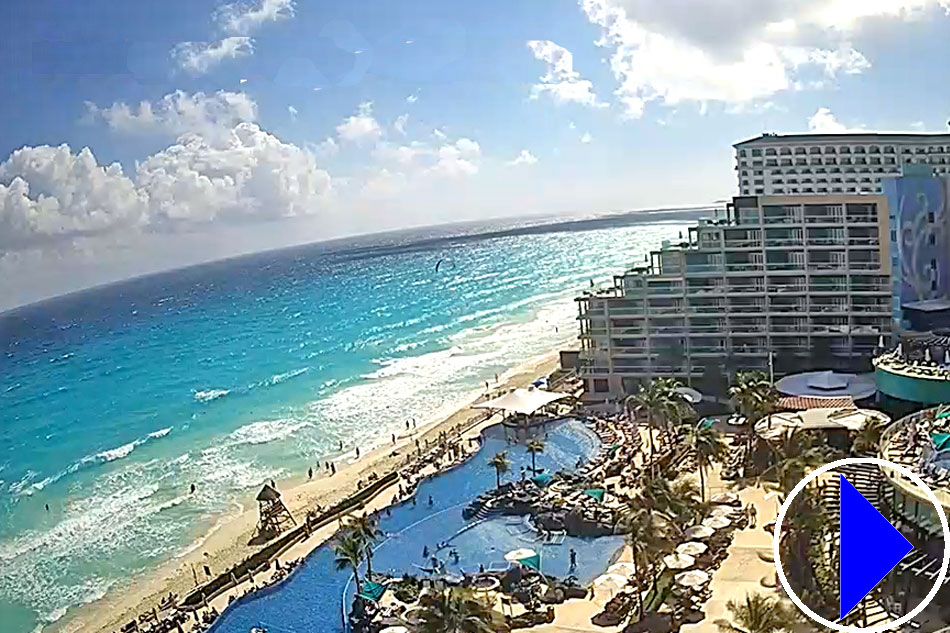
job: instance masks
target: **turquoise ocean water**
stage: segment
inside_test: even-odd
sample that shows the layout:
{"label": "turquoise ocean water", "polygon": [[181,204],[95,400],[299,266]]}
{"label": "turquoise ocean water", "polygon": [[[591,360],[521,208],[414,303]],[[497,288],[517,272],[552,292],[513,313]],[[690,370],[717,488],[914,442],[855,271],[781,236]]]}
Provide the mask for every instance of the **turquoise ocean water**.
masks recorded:
{"label": "turquoise ocean water", "polygon": [[496,374],[576,338],[576,295],[593,278],[601,281],[642,260],[645,252],[685,230],[686,218],[678,222],[602,225],[594,230],[469,226],[453,239],[444,228],[303,247],[230,260],[115,284],[0,314],[0,620],[6,633],[30,633],[144,574],[158,563],[189,552],[214,525],[240,510],[240,502],[263,481],[303,475],[308,466],[336,454],[337,445],[369,447],[414,417],[421,423],[452,412]]}

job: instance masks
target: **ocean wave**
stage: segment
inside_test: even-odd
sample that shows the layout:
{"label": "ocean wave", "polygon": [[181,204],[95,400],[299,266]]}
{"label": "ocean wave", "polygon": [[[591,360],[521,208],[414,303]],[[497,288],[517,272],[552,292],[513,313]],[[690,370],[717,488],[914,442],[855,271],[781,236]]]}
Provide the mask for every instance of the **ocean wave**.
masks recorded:
{"label": "ocean wave", "polygon": [[144,437],[117,447],[86,456],[74,463],[64,470],[45,478],[40,481],[17,487],[11,486],[10,491],[17,495],[30,496],[61,480],[65,477],[71,475],[88,466],[110,463],[128,456],[138,447],[153,439],[158,439],[168,435],[174,427],[168,427],[149,433]]}
{"label": "ocean wave", "polygon": [[304,428],[313,426],[312,422],[289,419],[277,419],[254,422],[239,428],[229,435],[229,445],[255,445],[264,444],[284,439]]}
{"label": "ocean wave", "polygon": [[232,392],[228,389],[211,389],[209,390],[196,391],[193,396],[195,401],[205,403],[226,396]]}
{"label": "ocean wave", "polygon": [[252,389],[259,386],[263,387],[272,386],[279,384],[308,372],[311,367],[305,367],[273,375],[269,378],[261,382],[250,385],[249,388]]}

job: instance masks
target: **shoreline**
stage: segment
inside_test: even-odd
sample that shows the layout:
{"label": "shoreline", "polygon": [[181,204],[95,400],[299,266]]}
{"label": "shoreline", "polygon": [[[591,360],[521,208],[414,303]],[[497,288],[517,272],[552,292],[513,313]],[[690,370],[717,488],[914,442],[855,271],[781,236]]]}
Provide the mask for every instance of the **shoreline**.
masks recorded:
{"label": "shoreline", "polygon": [[[194,574],[206,564],[214,575],[233,566],[260,548],[245,545],[255,530],[258,510],[253,502],[255,491],[237,501],[243,509],[240,513],[222,515],[181,554],[131,579],[129,584],[110,591],[100,599],[71,609],[59,620],[46,625],[42,630],[54,633],[112,633],[132,619],[156,606],[168,593],[177,593],[181,600],[195,585]],[[366,479],[372,471],[382,475],[398,468],[415,439],[435,439],[439,433],[459,424],[465,425],[485,413],[469,408],[480,398],[481,394],[464,399],[461,407],[449,414],[418,426],[411,435],[398,434],[395,446],[386,437],[354,463],[351,450],[335,458],[339,463],[336,474],[330,477],[321,467],[311,481],[303,474],[277,482],[284,502],[295,517],[301,521],[309,508],[330,506],[357,490],[357,482]],[[552,373],[559,365],[559,348],[505,371],[491,390],[525,387],[538,377]],[[314,532],[312,536],[295,544],[276,558],[282,562],[310,554],[336,532],[335,521]],[[364,505],[367,510],[383,509],[390,504],[397,483],[381,490]],[[485,427],[497,422],[493,415],[464,431],[463,437],[477,436]],[[226,605],[228,595],[243,588],[239,585],[210,601],[221,612]]]}

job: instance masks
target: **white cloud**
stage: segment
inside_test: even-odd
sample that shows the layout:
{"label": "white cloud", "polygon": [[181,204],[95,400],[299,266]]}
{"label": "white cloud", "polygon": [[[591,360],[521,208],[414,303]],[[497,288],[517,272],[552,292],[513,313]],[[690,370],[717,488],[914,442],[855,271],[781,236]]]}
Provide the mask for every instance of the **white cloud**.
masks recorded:
{"label": "white cloud", "polygon": [[322,157],[327,158],[334,156],[339,153],[339,146],[332,137],[328,137],[324,141],[317,145],[314,151],[318,155]]}
{"label": "white cloud", "polygon": [[412,104],[418,101],[418,96],[415,94],[411,94],[406,97],[406,102],[410,104]]}
{"label": "white cloud", "polygon": [[234,127],[223,142],[213,144],[198,134],[185,134],[174,144],[138,163],[134,179],[124,174],[119,164],[99,165],[89,148],[74,154],[67,145],[20,148],[0,165],[0,250],[12,251],[72,244],[76,239],[120,232],[163,231],[212,222],[236,222],[302,215],[320,212],[331,189],[331,176],[317,166],[313,153],[282,141],[262,130],[255,123],[243,122]]}
{"label": "white cloud", "polygon": [[580,141],[581,143],[586,144],[587,144],[593,141],[591,134],[587,132],[586,132],[581,136]]}
{"label": "white cloud", "polygon": [[539,83],[532,86],[531,99],[537,99],[542,93],[549,93],[556,102],[575,102],[583,105],[597,107],[603,107],[607,105],[600,102],[593,90],[593,85],[591,81],[581,77],[580,73],[573,69],[573,57],[570,51],[550,41],[533,40],[526,43],[528,47],[537,59],[545,62],[547,66],[545,74],[541,76]]}
{"label": "white cloud", "polygon": [[393,171],[385,167],[383,167],[369,177],[362,189],[362,193],[370,198],[388,198],[394,196],[404,190],[408,185],[407,176],[400,172]]}
{"label": "white cloud", "polygon": [[359,105],[356,113],[343,121],[336,129],[340,138],[345,141],[357,143],[377,140],[382,134],[381,127],[372,114],[372,102],[364,102]]}
{"label": "white cloud", "polygon": [[403,183],[411,184],[413,180],[420,177],[435,176],[454,178],[478,173],[481,160],[481,147],[476,141],[463,137],[453,142],[440,138],[437,143],[428,143],[417,141],[404,145],[398,145],[390,143],[380,143],[373,149],[372,157],[391,174],[396,173],[403,175]]}
{"label": "white cloud", "polygon": [[217,23],[225,32],[237,35],[248,35],[266,22],[276,21],[293,17],[294,13],[294,0],[256,0],[256,2],[239,2],[222,5],[215,11],[214,18]]}
{"label": "white cloud", "polygon": [[282,141],[251,123],[242,123],[235,127],[226,146],[218,148],[197,135],[186,136],[176,144],[150,157],[137,166],[136,185],[148,195],[151,224],[160,226],[221,220],[242,220],[265,219],[302,215],[319,211],[323,197],[329,192],[331,183],[327,172],[317,167],[313,153]]}
{"label": "white cloud", "polygon": [[456,177],[464,175],[472,175],[478,172],[479,167],[478,163],[481,153],[479,143],[467,138],[461,138],[453,144],[445,144],[437,150],[437,163],[429,170],[434,173],[450,177]]}
{"label": "white cloud", "polygon": [[926,126],[925,122],[921,121],[916,121],[910,124],[910,128],[915,131],[922,132],[926,131]]}
{"label": "white cloud", "polygon": [[406,125],[408,124],[409,114],[402,114],[396,118],[394,122],[393,127],[398,133],[404,136],[406,135]]}
{"label": "white cloud", "polygon": [[437,128],[433,130],[433,134],[437,139],[442,140],[446,140],[447,136],[441,129]]}
{"label": "white cloud", "polygon": [[125,133],[161,133],[175,137],[188,132],[196,132],[212,138],[228,133],[237,123],[257,120],[257,104],[248,94],[222,91],[212,94],[200,92],[192,94],[179,90],[164,96],[156,102],[142,101],[135,107],[123,102],[117,102],[103,109],[91,103],[86,104],[89,117],[93,120],[101,119],[114,131]]}
{"label": "white cloud", "polygon": [[527,165],[532,165],[538,162],[538,160],[528,149],[522,149],[518,156],[506,163],[508,166]]}
{"label": "white cloud", "polygon": [[288,105],[288,112],[292,120],[296,120],[298,114],[298,110],[292,105]]}
{"label": "white cloud", "polygon": [[826,107],[819,107],[808,121],[808,128],[810,132],[819,133],[842,133],[860,131],[862,128],[851,128],[839,122],[830,109]]}
{"label": "white cloud", "polygon": [[183,70],[196,75],[205,73],[225,60],[246,57],[254,53],[253,38],[235,36],[212,42],[181,42],[172,51],[172,57]]}
{"label": "white cloud", "polygon": [[119,163],[101,166],[87,147],[74,155],[66,144],[58,146],[25,147],[14,152],[0,166],[0,252],[45,246],[141,225],[147,213],[147,195],[136,188],[131,179],[124,175]]}
{"label": "white cloud", "polygon": [[671,105],[689,101],[734,104],[763,100],[778,92],[826,86],[841,75],[860,73],[870,66],[869,60],[851,44],[851,38],[871,19],[910,20],[927,14],[928,9],[950,5],[946,0],[757,0],[723,0],[698,9],[695,3],[681,1],[657,2],[650,0],[578,0],[589,21],[601,27],[600,45],[610,50],[609,65],[620,85],[615,93],[629,117],[640,117],[649,102]]}

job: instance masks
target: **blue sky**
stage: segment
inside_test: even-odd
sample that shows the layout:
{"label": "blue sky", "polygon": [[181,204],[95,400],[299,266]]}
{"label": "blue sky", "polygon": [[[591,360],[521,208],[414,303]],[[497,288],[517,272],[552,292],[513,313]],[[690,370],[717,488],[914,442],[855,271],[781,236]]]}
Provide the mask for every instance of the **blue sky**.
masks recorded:
{"label": "blue sky", "polygon": [[488,0],[483,2],[250,0],[34,2],[7,0],[0,30],[0,246],[0,308],[112,279],[233,254],[374,230],[529,213],[589,213],[713,202],[735,193],[731,143],[764,131],[877,129],[941,131],[946,128],[948,0]]}

